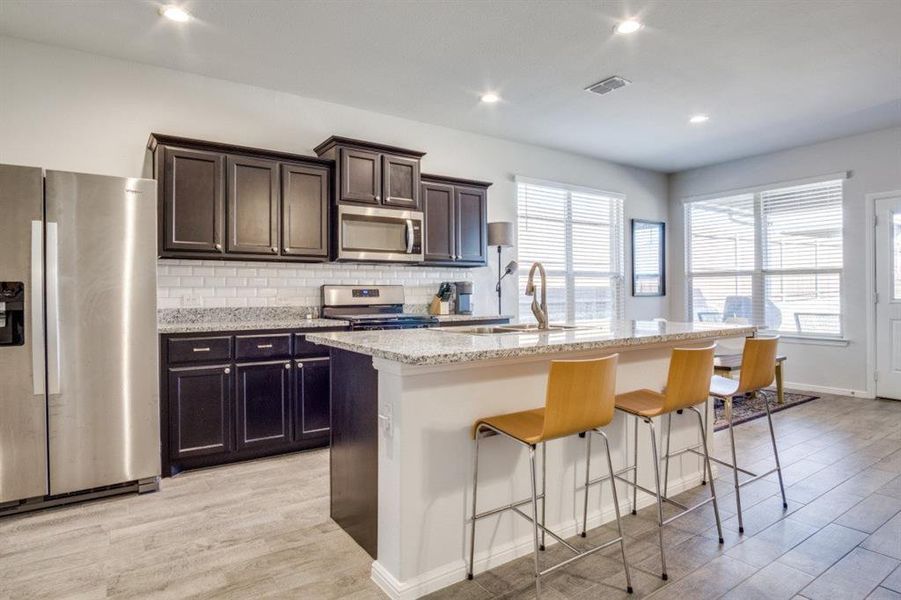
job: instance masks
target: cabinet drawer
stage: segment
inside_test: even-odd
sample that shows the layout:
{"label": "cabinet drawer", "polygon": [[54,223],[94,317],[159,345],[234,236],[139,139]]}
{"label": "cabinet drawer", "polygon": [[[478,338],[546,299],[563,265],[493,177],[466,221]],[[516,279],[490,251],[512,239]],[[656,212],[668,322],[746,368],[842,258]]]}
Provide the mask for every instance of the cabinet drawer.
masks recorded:
{"label": "cabinet drawer", "polygon": [[170,363],[207,362],[212,361],[227,361],[231,359],[231,339],[228,335],[219,337],[204,337],[169,339],[168,344],[168,357]]}
{"label": "cabinet drawer", "polygon": [[283,334],[255,335],[236,336],[236,360],[282,357],[286,357],[291,355],[291,333]]}
{"label": "cabinet drawer", "polygon": [[[329,348],[324,346],[307,341],[305,334],[294,334],[294,356],[303,358],[308,357],[325,357],[329,356]],[[335,330],[340,331],[340,329],[336,329]]]}

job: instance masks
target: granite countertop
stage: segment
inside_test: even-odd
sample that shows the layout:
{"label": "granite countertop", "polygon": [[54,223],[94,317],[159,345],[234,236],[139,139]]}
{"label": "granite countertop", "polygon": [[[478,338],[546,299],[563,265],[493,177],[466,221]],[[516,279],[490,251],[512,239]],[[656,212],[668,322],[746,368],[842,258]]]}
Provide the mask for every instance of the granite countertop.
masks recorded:
{"label": "granite countertop", "polygon": [[243,307],[239,308],[167,309],[158,310],[158,333],[163,334],[212,332],[223,331],[314,329],[332,327],[343,327],[348,325],[347,321],[335,319],[317,318],[319,308],[301,307],[268,307],[252,308]]}
{"label": "granite countertop", "polygon": [[707,340],[717,338],[746,336],[756,332],[756,326],[716,323],[690,323],[659,321],[625,321],[576,322],[577,329],[547,332],[507,333],[492,335],[475,335],[460,327],[404,330],[312,333],[306,337],[311,342],[411,365],[433,365],[562,353],[632,347],[682,341]]}

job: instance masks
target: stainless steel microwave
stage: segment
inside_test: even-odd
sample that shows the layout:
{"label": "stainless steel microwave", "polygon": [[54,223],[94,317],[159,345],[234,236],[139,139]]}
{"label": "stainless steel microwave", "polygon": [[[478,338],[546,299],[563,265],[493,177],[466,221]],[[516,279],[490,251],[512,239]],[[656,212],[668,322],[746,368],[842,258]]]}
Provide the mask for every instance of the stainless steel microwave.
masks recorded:
{"label": "stainless steel microwave", "polygon": [[408,262],[422,262],[424,258],[423,243],[423,230],[424,216],[422,212],[371,207],[363,207],[339,205],[338,210],[337,245],[337,260]]}

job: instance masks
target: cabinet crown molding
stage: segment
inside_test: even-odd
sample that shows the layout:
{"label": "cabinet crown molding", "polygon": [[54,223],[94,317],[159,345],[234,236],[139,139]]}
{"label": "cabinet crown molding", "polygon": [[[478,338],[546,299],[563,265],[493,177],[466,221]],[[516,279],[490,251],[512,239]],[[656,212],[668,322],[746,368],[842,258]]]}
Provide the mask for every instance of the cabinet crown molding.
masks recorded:
{"label": "cabinet crown molding", "polygon": [[340,136],[333,135],[314,148],[315,155],[320,156],[327,152],[336,146],[342,146],[374,151],[417,158],[425,156],[425,152],[419,151],[378,143]]}

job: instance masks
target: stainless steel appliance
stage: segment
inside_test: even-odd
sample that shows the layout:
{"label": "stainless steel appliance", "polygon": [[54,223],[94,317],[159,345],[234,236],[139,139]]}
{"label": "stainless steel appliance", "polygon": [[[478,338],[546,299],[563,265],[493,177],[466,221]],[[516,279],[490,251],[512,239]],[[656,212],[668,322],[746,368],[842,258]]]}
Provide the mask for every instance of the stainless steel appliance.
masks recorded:
{"label": "stainless steel appliance", "polygon": [[437,326],[438,322],[435,317],[425,314],[403,312],[405,296],[403,286],[397,285],[376,285],[364,286],[342,285],[323,285],[321,289],[322,293],[322,316],[328,318],[336,318],[349,321],[351,330],[372,330],[422,328]]}
{"label": "stainless steel appliance", "polygon": [[130,490],[154,490],[160,474],[158,364],[156,321],[156,185],[154,181],[52,171],[43,172],[40,168],[0,165],[0,289],[6,299],[0,324],[15,331],[0,335],[0,462],[0,515],[85,497],[115,493]]}
{"label": "stainless steel appliance", "polygon": [[468,281],[459,281],[454,283],[455,296],[454,303],[455,314],[464,315],[471,315],[473,308],[472,300],[473,290],[473,283]]}
{"label": "stainless steel appliance", "polygon": [[423,212],[358,206],[339,205],[337,216],[337,260],[404,262],[422,262],[424,258],[422,238],[423,230]]}

